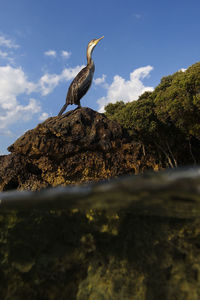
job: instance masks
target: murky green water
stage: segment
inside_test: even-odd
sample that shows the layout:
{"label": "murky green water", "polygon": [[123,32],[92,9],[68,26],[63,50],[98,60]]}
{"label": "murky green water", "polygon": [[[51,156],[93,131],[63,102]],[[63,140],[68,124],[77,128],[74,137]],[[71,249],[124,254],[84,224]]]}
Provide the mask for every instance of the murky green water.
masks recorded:
{"label": "murky green water", "polygon": [[189,300],[200,299],[200,168],[188,168],[158,173],[151,173],[140,176],[126,177],[98,184],[91,184],[80,186],[62,187],[49,189],[38,192],[5,192],[0,195],[0,299],[13,300],[30,299],[55,300],[59,299],[80,300],[131,300],[180,299]]}

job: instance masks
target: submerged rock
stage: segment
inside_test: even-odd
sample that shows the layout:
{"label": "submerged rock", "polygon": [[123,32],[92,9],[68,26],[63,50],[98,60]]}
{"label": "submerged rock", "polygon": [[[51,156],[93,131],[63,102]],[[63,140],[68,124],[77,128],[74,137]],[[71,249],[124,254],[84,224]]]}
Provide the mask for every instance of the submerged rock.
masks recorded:
{"label": "submerged rock", "polygon": [[[200,177],[200,169],[189,168],[159,173],[152,173],[141,176],[130,176],[105,183],[99,183],[78,187],[51,188],[36,192],[26,191],[5,192],[0,194],[0,299],[15,300],[27,299],[62,300],[136,300],[155,300],[160,299],[169,300],[173,299],[186,300],[200,299]],[[65,205],[66,209],[59,209]]]}
{"label": "submerged rock", "polygon": [[8,149],[12,154],[0,157],[0,190],[4,191],[12,189],[27,189],[36,190],[44,187],[62,185],[101,180],[126,174],[137,174],[145,170],[158,168],[154,158],[150,154],[145,154],[142,144],[131,141],[129,136],[123,127],[116,122],[108,119],[105,115],[88,108],[81,108],[67,113],[59,117],[52,117],[40,124],[34,129],[28,131],[22,136],[12,145]]}

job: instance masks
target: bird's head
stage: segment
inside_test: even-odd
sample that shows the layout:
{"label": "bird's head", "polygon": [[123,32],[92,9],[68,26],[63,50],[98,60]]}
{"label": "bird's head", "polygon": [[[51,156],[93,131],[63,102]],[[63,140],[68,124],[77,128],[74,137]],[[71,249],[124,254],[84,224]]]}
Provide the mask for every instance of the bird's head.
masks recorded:
{"label": "bird's head", "polygon": [[88,44],[88,48],[87,46],[88,53],[90,53],[91,54],[95,46],[97,45],[100,40],[104,38],[104,36],[103,36],[98,39],[92,39]]}

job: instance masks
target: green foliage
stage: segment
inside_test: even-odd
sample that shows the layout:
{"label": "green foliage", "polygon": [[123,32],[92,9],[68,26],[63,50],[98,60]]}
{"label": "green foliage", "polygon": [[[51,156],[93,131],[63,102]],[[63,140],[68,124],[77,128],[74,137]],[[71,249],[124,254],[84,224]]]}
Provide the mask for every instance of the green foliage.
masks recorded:
{"label": "green foliage", "polygon": [[121,109],[125,107],[125,103],[122,101],[118,101],[117,103],[113,104],[111,103],[106,106],[106,112],[107,116],[112,118],[112,116],[119,112]]}
{"label": "green foliage", "polygon": [[152,95],[156,107],[155,111],[158,118],[161,122],[166,123],[170,120],[174,125],[176,127],[187,135],[187,136],[192,135],[199,139],[200,139],[200,136],[198,122],[200,125],[200,62],[188,68],[185,72],[180,71],[175,74],[164,78],[165,85],[161,80],[160,85],[156,88]]}
{"label": "green foliage", "polygon": [[136,101],[130,102],[126,104],[121,101],[114,104],[109,104],[106,108],[106,114],[110,119],[118,121],[121,124],[127,129],[128,129],[129,133],[137,133],[141,138],[145,136],[146,138],[150,135],[156,134],[157,127],[158,125],[158,121],[154,112],[154,103],[150,100],[144,96],[144,99],[140,98],[140,101]]}
{"label": "green foliage", "polygon": [[198,132],[200,123],[200,63],[196,63],[196,64],[187,69],[185,72],[181,71],[175,73],[175,74],[163,77],[159,85],[155,88],[154,92],[146,92],[139,97],[138,101],[131,102],[126,104],[122,101],[106,106],[106,114],[109,118],[117,120],[128,129],[133,129],[142,134],[150,134],[156,130],[157,130],[159,122],[166,124],[172,123],[176,127],[188,135],[193,135],[200,139],[200,133]]}
{"label": "green foliage", "polygon": [[[167,155],[166,149],[171,156],[173,156],[172,152],[173,148],[178,147],[177,143],[187,143],[193,138],[200,140],[200,62],[188,68],[185,72],[181,71],[175,73],[175,74],[163,77],[160,83],[153,92],[146,92],[139,97],[138,101],[134,101],[126,104],[121,101],[114,104],[109,104],[105,109],[108,117],[121,123],[124,127],[128,129],[130,134],[136,134],[137,138],[146,144],[149,143],[154,144],[163,149],[163,152]],[[172,160],[176,161],[175,156]]]}

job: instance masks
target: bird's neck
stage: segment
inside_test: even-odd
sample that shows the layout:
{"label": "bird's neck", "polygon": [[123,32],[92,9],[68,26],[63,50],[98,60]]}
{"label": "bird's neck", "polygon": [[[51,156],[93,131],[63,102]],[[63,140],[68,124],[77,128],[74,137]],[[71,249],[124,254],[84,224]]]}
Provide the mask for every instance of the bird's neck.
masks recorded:
{"label": "bird's neck", "polygon": [[89,47],[87,50],[87,65],[92,65],[90,66],[94,65],[94,63],[92,59],[92,52],[94,48]]}

